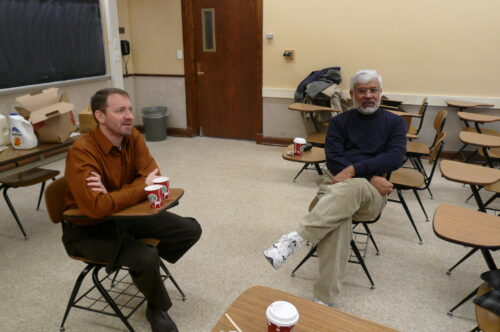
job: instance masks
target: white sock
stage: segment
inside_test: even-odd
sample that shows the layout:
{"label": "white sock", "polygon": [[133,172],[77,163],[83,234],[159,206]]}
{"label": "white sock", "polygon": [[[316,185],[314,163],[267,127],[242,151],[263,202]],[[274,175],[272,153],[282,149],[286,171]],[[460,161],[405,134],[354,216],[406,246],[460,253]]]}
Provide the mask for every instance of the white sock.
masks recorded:
{"label": "white sock", "polygon": [[293,239],[297,242],[297,245],[300,245],[304,240],[304,239],[298,232],[294,231],[289,233],[288,232],[287,236]]}

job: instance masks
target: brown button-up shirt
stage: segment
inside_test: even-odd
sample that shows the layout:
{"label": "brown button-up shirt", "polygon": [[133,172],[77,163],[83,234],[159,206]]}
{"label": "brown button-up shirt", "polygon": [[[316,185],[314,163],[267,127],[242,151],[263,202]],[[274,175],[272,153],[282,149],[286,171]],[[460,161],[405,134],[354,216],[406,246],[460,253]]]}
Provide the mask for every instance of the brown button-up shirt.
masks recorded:
{"label": "brown button-up shirt", "polygon": [[[68,154],[66,161],[65,175],[69,188],[65,196],[65,209],[77,208],[85,215],[94,219],[83,222],[85,224],[96,224],[95,219],[99,219],[135,204],[147,198],[145,191],[145,178],[158,166],[150,154],[143,138],[139,132],[134,128],[131,136],[123,138],[121,149],[113,145],[98,127],[79,138],[73,145]],[[86,178],[90,176],[92,170],[101,176],[101,180],[108,193],[93,192],[87,184]]]}

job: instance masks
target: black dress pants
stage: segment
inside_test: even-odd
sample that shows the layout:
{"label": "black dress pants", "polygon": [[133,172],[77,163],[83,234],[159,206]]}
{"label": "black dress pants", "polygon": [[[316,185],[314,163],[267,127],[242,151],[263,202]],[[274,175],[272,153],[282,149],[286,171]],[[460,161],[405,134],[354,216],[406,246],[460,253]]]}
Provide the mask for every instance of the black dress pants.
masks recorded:
{"label": "black dress pants", "polygon": [[[134,283],[147,299],[148,304],[164,311],[168,310],[172,304],[161,278],[159,267],[159,256],[171,263],[175,263],[179,259],[197,242],[201,235],[201,227],[195,219],[184,217],[165,211],[152,216],[144,217],[131,221],[104,222],[93,226],[76,226],[66,222],[63,226],[63,242],[68,255],[81,257],[97,261],[109,262],[115,254],[119,241],[117,223],[122,223],[118,226],[123,234],[121,247],[116,260],[116,265],[128,267]],[[136,239],[153,238],[161,240],[156,248],[148,246]]]}

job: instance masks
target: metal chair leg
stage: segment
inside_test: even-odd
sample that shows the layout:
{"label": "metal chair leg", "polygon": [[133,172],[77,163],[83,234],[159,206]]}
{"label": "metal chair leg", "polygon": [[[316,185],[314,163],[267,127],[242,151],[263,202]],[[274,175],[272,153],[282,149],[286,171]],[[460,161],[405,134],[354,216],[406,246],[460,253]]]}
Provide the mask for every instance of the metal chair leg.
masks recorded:
{"label": "metal chair leg", "polygon": [[297,174],[294,179],[293,182],[295,182],[297,178],[310,164],[308,163],[306,163]]}
{"label": "metal chair leg", "polygon": [[319,175],[323,175],[323,173],[319,165],[319,163],[314,163],[314,165],[318,174]]}
{"label": "metal chair leg", "polygon": [[119,272],[120,272],[121,268],[122,267],[118,267],[116,271],[115,271],[110,285],[111,287],[112,288],[116,286],[115,282]]}
{"label": "metal chair leg", "polygon": [[314,245],[308,253],[294,269],[291,273],[292,278],[293,277],[295,276],[295,272],[311,257],[315,255],[317,250],[317,245]]}
{"label": "metal chair leg", "polygon": [[398,189],[397,192],[401,204],[402,204],[405,211],[416,233],[419,239],[419,244],[423,244],[422,238],[421,237],[415,224],[410,211],[405,201],[401,191],[402,190]]}
{"label": "metal chair leg", "polygon": [[26,233],[23,227],[15,210],[7,194],[7,191],[10,187],[11,186],[3,185],[0,189],[3,187],[3,195],[6,202],[15,220],[24,236],[25,240],[26,240],[29,238]]}
{"label": "metal chair leg", "polygon": [[462,153],[462,159],[465,161],[466,159],[463,154],[463,150],[468,146],[468,144],[464,144],[459,150],[451,159],[452,160],[456,159],[458,156],[458,155]]}
{"label": "metal chair leg", "polygon": [[432,192],[429,186],[426,188],[426,189],[430,196],[430,199],[434,199]]}
{"label": "metal chair leg", "polygon": [[418,193],[416,189],[412,189],[413,192],[424,214],[426,219],[424,220],[427,222],[429,222],[429,219],[425,209],[420,198]]}
{"label": "metal chair leg", "polygon": [[122,322],[126,325],[130,332],[135,332],[135,331],[130,324],[127,319],[123,314],[109,294],[103,286],[99,280],[98,275],[99,270],[104,266],[99,265],[94,268],[92,275],[92,279],[94,283],[94,284],[98,290],[105,299],[110,306],[118,317],[122,320]]}
{"label": "metal chair leg", "polygon": [[361,223],[363,226],[365,230],[369,237],[369,238],[373,244],[376,250],[376,254],[377,256],[380,255],[379,249],[371,232],[367,224],[363,223]]}
{"label": "metal chair leg", "polygon": [[184,301],[186,300],[186,296],[171,274],[168,269],[165,265],[161,259],[160,260],[160,266],[169,279],[170,279],[182,296],[182,301]]}
{"label": "metal chair leg", "polygon": [[450,317],[454,316],[453,315],[453,311],[455,310],[463,304],[469,300],[474,297],[479,289],[479,287],[478,286],[475,290],[468,295],[455,306],[446,314]]}
{"label": "metal chair leg", "polygon": [[358,261],[358,262],[362,267],[365,273],[371,284],[371,289],[375,289],[375,286],[370,274],[364,262],[363,258],[360,253],[354,241],[355,240],[351,240],[350,245]]}
{"label": "metal chair leg", "polygon": [[463,257],[454,265],[445,273],[448,275],[450,275],[452,270],[453,270],[477,251],[479,250],[478,248],[474,248],[470,251]]}
{"label": "metal chair leg", "polygon": [[77,295],[83,281],[86,276],[95,266],[94,264],[88,264],[82,271],[78,277],[76,281],[69,299],[63,318],[60,326],[60,330],[61,332],[65,331],[64,324],[68,316],[74,301]]}
{"label": "metal chair leg", "polygon": [[40,205],[42,198],[45,187],[45,183],[47,182],[43,181],[45,182],[42,182],[40,191],[37,205],[36,210],[39,210]]}

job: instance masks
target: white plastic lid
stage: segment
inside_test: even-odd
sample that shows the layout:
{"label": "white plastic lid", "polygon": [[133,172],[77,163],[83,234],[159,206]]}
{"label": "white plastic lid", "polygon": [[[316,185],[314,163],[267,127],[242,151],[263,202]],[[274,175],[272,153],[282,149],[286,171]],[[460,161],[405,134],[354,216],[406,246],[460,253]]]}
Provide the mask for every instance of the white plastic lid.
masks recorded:
{"label": "white plastic lid", "polygon": [[169,181],[169,177],[161,176],[159,177],[158,177],[154,179],[153,180],[154,183],[160,183],[164,182]]}
{"label": "white plastic lid", "polygon": [[306,144],[306,139],[298,137],[296,138],[294,138],[293,142],[297,144]]}
{"label": "white plastic lid", "polygon": [[146,191],[154,191],[162,188],[162,186],[161,185],[153,184],[154,185],[150,185],[145,188]]}
{"label": "white plastic lid", "polygon": [[278,326],[286,327],[291,326],[297,323],[299,319],[299,314],[295,306],[289,302],[283,301],[277,301],[269,305],[266,311],[266,318],[272,323]]}

